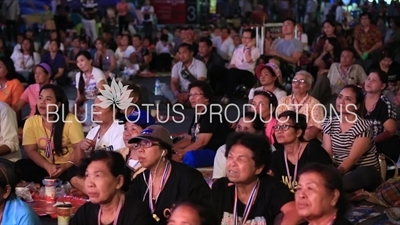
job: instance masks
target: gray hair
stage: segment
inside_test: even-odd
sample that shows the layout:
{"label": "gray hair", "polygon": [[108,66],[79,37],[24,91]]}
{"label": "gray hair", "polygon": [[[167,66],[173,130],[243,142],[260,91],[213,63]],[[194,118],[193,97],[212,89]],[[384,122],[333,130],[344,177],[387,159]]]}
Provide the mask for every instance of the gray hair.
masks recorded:
{"label": "gray hair", "polygon": [[305,75],[306,77],[306,79],[305,79],[308,85],[309,84],[311,87],[312,85],[314,80],[313,77],[308,71],[304,70],[302,70],[298,71],[295,75],[296,76],[299,74]]}

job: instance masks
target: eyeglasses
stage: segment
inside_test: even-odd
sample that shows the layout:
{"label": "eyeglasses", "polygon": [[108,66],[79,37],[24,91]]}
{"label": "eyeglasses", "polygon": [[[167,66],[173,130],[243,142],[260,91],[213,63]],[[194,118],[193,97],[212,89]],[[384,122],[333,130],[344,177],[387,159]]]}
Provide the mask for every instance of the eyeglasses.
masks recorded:
{"label": "eyeglasses", "polygon": [[157,143],[155,143],[149,140],[142,140],[138,142],[133,144],[133,149],[136,150],[137,150],[142,147],[143,148],[149,148],[153,146],[159,146],[159,144]]}
{"label": "eyeglasses", "polygon": [[196,93],[192,93],[194,94],[189,94],[188,97],[195,97],[202,96],[205,94]]}
{"label": "eyeglasses", "polygon": [[285,124],[283,125],[277,125],[273,126],[273,129],[276,131],[280,131],[278,130],[286,131],[290,129],[288,128],[294,128],[294,126]]}
{"label": "eyeglasses", "polygon": [[307,83],[305,79],[294,79],[293,78],[292,83],[298,83],[303,84]]}

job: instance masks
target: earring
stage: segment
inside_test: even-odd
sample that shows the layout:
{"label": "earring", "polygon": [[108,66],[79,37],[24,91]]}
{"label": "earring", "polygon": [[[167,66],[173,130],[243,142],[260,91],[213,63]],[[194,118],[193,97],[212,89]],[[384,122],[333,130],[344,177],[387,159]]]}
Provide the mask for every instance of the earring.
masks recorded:
{"label": "earring", "polygon": [[165,163],[165,159],[166,160],[164,156],[162,158],[163,163],[164,161]]}

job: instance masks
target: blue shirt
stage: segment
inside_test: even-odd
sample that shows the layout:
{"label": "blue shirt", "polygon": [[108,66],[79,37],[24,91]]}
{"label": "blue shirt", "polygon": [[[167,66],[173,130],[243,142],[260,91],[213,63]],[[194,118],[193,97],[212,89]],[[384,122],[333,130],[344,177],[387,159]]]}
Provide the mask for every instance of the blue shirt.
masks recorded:
{"label": "blue shirt", "polygon": [[10,199],[7,200],[5,204],[5,208],[3,213],[2,224],[9,225],[42,225],[38,216],[29,205],[17,197],[12,197],[11,195]]}
{"label": "blue shirt", "polygon": [[42,58],[42,62],[46,63],[51,66],[51,68],[53,72],[53,74],[57,74],[58,73],[58,69],[61,68],[66,69],[66,60],[64,56],[59,52],[58,52],[54,58],[55,59],[52,59],[50,53],[46,53]]}

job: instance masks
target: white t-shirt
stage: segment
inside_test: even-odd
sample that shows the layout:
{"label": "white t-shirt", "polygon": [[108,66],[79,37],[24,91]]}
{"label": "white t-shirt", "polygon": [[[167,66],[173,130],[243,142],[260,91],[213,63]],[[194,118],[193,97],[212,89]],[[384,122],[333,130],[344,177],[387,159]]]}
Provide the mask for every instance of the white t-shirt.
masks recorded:
{"label": "white t-shirt", "polygon": [[[284,97],[287,96],[287,93],[284,91],[278,88],[275,88],[275,90],[273,92],[276,97],[278,101]],[[248,96],[249,100],[250,100],[254,98],[254,94],[256,91],[260,91],[263,90],[263,89],[262,85],[261,87],[253,88],[250,90]]]}
{"label": "white t-shirt", "polygon": [[[97,84],[102,80],[106,80],[106,78],[103,72],[99,69],[95,67],[93,67],[92,70],[92,75],[90,78],[90,80],[87,80],[85,74],[82,74],[83,78],[85,82],[85,97],[88,99],[95,99],[97,95],[98,91],[98,89]],[[78,72],[76,75],[76,88],[79,89],[79,84],[81,73],[82,72]]]}
{"label": "white t-shirt", "polygon": [[39,64],[41,59],[40,55],[36,52],[33,53],[33,59],[31,55],[25,55],[20,51],[14,51],[10,58],[13,60],[15,69],[17,72],[20,71],[30,71],[34,68],[33,67]]}
{"label": "white t-shirt", "polygon": [[[14,46],[13,51],[14,52],[18,51],[18,53],[21,49],[21,45],[19,44],[18,44]],[[34,49],[37,53],[39,50],[39,44],[36,42],[34,42]]]}
{"label": "white t-shirt", "polygon": [[245,59],[245,54],[243,45],[234,51],[230,64],[232,64],[236,66],[236,68],[242,70],[246,70],[254,74],[254,71],[257,59],[259,58],[261,54],[260,49],[256,47],[252,47],[251,52],[252,63],[247,63]]}
{"label": "white t-shirt", "polygon": [[225,155],[226,151],[226,146],[225,144],[221,146],[220,146],[217,151],[214,159],[213,174],[212,179],[216,179],[221,178],[226,176],[226,159]]}
{"label": "white t-shirt", "polygon": [[120,47],[117,48],[115,52],[115,56],[117,61],[118,66],[119,64],[120,66],[123,61],[124,60],[129,60],[130,56],[134,51],[135,53],[135,48],[132,46],[128,46],[125,51],[121,52],[121,51]]}
{"label": "white t-shirt", "polygon": [[234,47],[233,39],[230,37],[223,41],[221,37],[219,36],[220,37],[216,37],[213,41],[216,46],[217,51],[220,56],[225,60],[229,60],[230,58],[230,50],[232,49],[232,45]]}
{"label": "white t-shirt", "polygon": [[[153,6],[142,6],[141,11],[143,14],[143,21],[146,22],[153,22],[153,16],[154,10]],[[145,17],[144,12],[150,12],[149,17],[147,20]]]}
{"label": "white t-shirt", "polygon": [[[49,47],[50,41],[47,41],[43,48],[44,50],[48,51],[49,49]],[[60,43],[60,48],[58,48],[62,51],[64,51],[64,47],[63,43]]]}
{"label": "white t-shirt", "polygon": [[96,137],[100,128],[100,126],[99,125],[91,129],[88,133],[86,137],[88,139],[94,140],[96,141],[95,150],[102,149],[106,147],[113,146],[113,151],[126,147],[123,138],[124,126],[123,124],[119,124],[119,121],[115,121],[109,128],[103,136],[99,139]]}
{"label": "white t-shirt", "polygon": [[[171,78],[178,78],[180,82],[180,87],[181,91],[186,92],[188,92],[188,87],[190,83],[190,81],[189,80],[182,77],[181,72],[183,68],[183,64],[182,62],[178,62],[173,66],[171,74]],[[188,67],[188,69],[193,76],[198,79],[202,77],[207,78],[207,69],[205,65],[202,61],[193,58],[192,64]]]}
{"label": "white t-shirt", "polygon": [[170,54],[169,46],[168,44],[164,46],[162,42],[160,41],[159,40],[156,44],[155,49],[157,55],[162,54],[160,53],[165,53]]}

